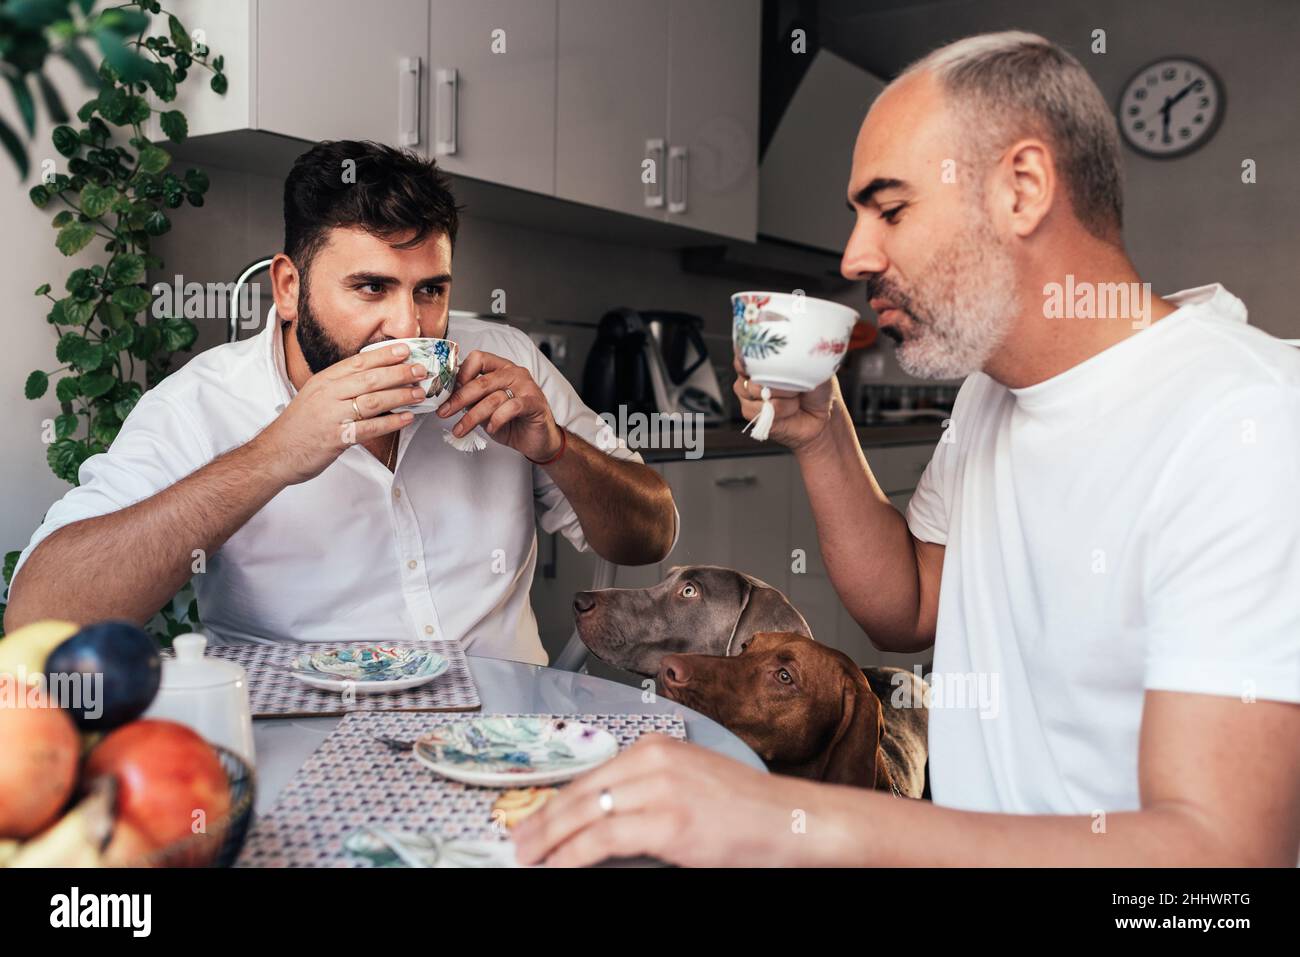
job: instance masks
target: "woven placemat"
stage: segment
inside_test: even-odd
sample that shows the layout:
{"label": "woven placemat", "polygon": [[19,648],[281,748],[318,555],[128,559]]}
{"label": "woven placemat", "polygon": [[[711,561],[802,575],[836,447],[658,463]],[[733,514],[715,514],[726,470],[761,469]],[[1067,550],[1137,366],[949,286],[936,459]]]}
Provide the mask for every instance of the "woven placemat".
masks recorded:
{"label": "woven placemat", "polygon": [[[344,849],[344,840],[365,825],[434,835],[446,839],[508,840],[508,835],[491,820],[491,808],[502,789],[475,787],[445,779],[416,760],[411,752],[397,752],[375,740],[376,734],[412,741],[435,724],[459,720],[455,715],[372,712],[349,714],[322,743],[284,788],[271,811],[257,820],[237,861],[239,867],[369,867],[371,862]],[[685,740],[685,723],[677,714],[590,714],[554,716],[601,726],[613,734],[623,749],[645,733],[655,732]]]}
{"label": "woven placemat", "polygon": [[462,648],[455,642],[438,642],[434,649],[450,661],[448,670],[428,684],[395,693],[344,695],[340,693],[311,688],[285,671],[298,655],[342,647],[362,647],[376,643],[360,641],[337,643],[296,643],[219,645],[206,649],[207,655],[234,662],[244,667],[248,677],[251,710],[253,718],[300,717],[323,715],[342,715],[357,711],[468,711],[480,709],[481,703]]}

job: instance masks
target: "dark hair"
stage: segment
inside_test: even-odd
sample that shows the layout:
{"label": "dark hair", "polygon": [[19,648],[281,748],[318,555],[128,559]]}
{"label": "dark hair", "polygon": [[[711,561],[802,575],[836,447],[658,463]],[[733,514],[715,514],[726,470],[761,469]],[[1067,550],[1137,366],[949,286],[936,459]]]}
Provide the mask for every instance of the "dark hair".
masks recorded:
{"label": "dark hair", "polygon": [[432,235],[445,233],[454,248],[458,226],[458,210],[444,173],[433,162],[407,151],[368,141],[326,141],[317,144],[297,158],[285,181],[283,210],[285,234],[283,249],[304,276],[331,228],[358,227],[382,239],[394,238],[415,232],[394,248],[412,248]]}

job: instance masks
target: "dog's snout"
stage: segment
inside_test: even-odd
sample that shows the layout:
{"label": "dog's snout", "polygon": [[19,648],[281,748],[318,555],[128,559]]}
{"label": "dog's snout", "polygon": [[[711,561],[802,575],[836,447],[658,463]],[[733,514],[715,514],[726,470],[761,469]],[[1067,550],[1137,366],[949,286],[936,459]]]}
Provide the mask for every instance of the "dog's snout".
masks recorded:
{"label": "dog's snout", "polygon": [[690,680],[690,670],[684,657],[677,655],[668,655],[662,660],[660,672],[660,683],[667,688],[677,688],[685,686]]}
{"label": "dog's snout", "polygon": [[576,613],[581,614],[588,612],[596,606],[596,597],[590,592],[583,591],[575,594],[574,601],[574,608]]}

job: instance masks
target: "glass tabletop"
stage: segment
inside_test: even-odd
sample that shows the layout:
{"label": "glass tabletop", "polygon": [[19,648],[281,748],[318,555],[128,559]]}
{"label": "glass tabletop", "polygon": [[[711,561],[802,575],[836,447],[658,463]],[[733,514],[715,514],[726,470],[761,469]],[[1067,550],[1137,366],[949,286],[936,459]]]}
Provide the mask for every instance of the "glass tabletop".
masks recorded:
{"label": "glass tabletop", "polygon": [[[722,726],[695,711],[654,693],[653,685],[647,685],[646,690],[590,675],[556,670],[542,666],[490,658],[466,656],[482,705],[481,713],[593,714],[660,713],[681,715],[686,727],[687,739],[756,768],[765,769],[762,762],[748,746]],[[314,718],[271,718],[254,720],[254,730],[258,777],[256,811],[259,815],[268,812],[289,780],[341,719],[331,716]]]}

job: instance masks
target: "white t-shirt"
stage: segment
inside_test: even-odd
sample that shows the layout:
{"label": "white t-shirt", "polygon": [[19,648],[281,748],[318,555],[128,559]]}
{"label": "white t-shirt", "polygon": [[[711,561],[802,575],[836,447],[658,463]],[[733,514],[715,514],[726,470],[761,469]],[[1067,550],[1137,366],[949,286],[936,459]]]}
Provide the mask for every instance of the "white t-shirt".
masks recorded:
{"label": "white t-shirt", "polygon": [[[565,535],[580,551],[588,548],[575,511],[545,471],[491,439],[483,451],[463,454],[442,441],[444,431],[461,418],[421,414],[401,432],[394,474],[359,444],[348,448],[315,479],[283,489],[200,566],[193,579],[203,626],[216,641],[457,641],[471,654],[545,664],[547,660],[529,598],[538,551],[536,526]],[[226,451],[247,441],[277,417],[296,392],[286,374],[280,323],[273,307],[259,336],[206,350],[143,395],[108,451],[85,460],[79,472],[80,484],[52,506],[19,559],[19,568],[43,539],[66,524],[116,511],[156,494]],[[640,456],[612,440],[607,427],[523,332],[496,322],[453,316],[446,335],[460,343],[462,357],[477,348],[494,353],[528,369],[546,397],[558,424],[619,459],[641,461]],[[194,542],[158,542],[190,559]]]}
{"label": "white t-shirt", "polygon": [[1149,689],[1300,702],[1300,351],[1246,324],[1245,305],[1216,283],[1166,297],[1178,310],[1073,368],[1027,388],[1008,389],[981,372],[968,377],[959,392],[948,429],[911,500],[906,520],[917,539],[946,545],[939,600],[929,732],[932,792],[938,805],[991,812],[1077,814],[1138,809],[1138,744],[1144,692]]}

